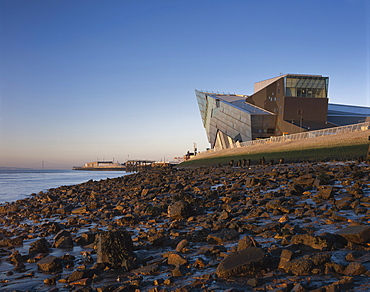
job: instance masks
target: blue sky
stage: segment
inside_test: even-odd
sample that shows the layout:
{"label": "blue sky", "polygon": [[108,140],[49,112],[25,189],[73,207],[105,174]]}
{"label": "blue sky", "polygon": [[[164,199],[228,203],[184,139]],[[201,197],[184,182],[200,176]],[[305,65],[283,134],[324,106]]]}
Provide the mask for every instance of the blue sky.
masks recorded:
{"label": "blue sky", "polygon": [[202,124],[193,89],[253,94],[253,83],[285,73],[318,74],[329,77],[329,102],[336,103],[370,106],[370,11],[370,0],[313,0],[309,1],[239,0],[170,0],[166,1],[136,0],[0,0],[0,166],[41,167],[41,160],[49,168],[66,168],[103,158],[123,162],[127,159],[169,159],[182,155],[193,148],[193,142],[197,142],[199,151],[209,147]]}

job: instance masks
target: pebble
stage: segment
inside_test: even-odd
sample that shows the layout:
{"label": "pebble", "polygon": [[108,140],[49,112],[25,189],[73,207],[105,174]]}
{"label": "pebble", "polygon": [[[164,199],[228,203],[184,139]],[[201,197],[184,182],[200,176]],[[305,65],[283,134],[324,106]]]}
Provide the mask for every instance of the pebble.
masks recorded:
{"label": "pebble", "polygon": [[0,290],[65,291],[122,291],[129,289],[140,291],[246,291],[340,291],[366,291],[370,289],[369,277],[370,273],[370,166],[364,163],[344,162],[263,165],[240,167],[213,167],[194,169],[159,168],[116,178],[51,189],[0,207]]}

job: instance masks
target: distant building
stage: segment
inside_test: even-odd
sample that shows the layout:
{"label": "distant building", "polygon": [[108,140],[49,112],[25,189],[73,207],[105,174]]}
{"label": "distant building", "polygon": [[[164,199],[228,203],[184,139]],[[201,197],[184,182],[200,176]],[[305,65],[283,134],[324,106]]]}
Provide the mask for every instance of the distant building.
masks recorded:
{"label": "distant building", "polygon": [[366,107],[332,104],[328,104],[328,84],[329,78],[318,75],[287,74],[258,82],[254,84],[254,93],[250,95],[224,94],[195,90],[202,119],[207,134],[208,140],[212,148],[221,149],[233,147],[235,143],[276,136],[326,128],[363,122],[370,113],[370,108]]}
{"label": "distant building", "polygon": [[115,163],[112,161],[95,161],[93,162],[85,163],[84,167],[106,167],[117,166],[121,165],[119,163]]}

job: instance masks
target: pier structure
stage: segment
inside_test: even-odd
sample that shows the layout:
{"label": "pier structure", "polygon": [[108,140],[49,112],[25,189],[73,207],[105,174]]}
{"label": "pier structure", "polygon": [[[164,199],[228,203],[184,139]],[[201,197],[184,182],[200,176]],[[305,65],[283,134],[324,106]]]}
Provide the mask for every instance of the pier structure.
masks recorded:
{"label": "pier structure", "polygon": [[150,169],[155,162],[156,161],[144,160],[128,160],[126,163],[126,172],[135,172],[137,171]]}

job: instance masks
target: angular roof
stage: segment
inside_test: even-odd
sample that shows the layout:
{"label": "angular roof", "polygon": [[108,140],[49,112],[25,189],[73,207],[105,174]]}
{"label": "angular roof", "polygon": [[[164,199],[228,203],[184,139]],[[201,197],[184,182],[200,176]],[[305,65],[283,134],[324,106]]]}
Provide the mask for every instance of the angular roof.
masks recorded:
{"label": "angular roof", "polygon": [[207,95],[212,97],[213,98],[221,100],[239,109],[247,112],[252,115],[254,114],[254,115],[258,114],[259,115],[263,114],[270,115],[274,115],[274,113],[272,113],[262,108],[256,106],[245,101],[246,96],[238,95],[231,95],[211,94],[207,93]]}

